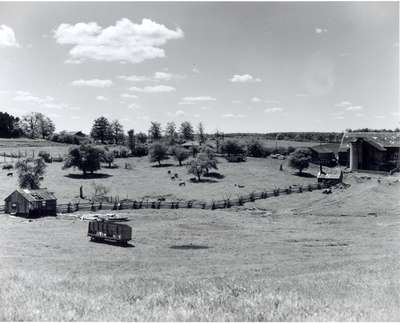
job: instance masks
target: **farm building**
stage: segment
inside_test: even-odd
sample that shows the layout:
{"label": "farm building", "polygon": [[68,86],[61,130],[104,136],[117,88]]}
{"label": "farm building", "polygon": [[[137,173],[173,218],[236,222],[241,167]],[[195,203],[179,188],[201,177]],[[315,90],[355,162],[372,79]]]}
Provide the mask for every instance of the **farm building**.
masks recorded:
{"label": "farm building", "polygon": [[317,177],[317,181],[320,183],[330,184],[332,185],[337,184],[342,182],[343,178],[343,174],[342,170],[338,169],[331,171],[328,173],[323,172],[322,170],[318,173]]}
{"label": "farm building", "polygon": [[5,200],[5,213],[14,214],[14,215],[32,217],[54,215],[56,215],[57,201],[54,195],[50,192],[45,189],[38,189],[34,190],[24,189],[18,189],[11,193]]}
{"label": "farm building", "polygon": [[319,164],[330,167],[334,166],[337,164],[337,160],[336,156],[339,146],[338,144],[332,143],[334,144],[328,143],[330,144],[324,144],[310,147],[311,154],[313,163]]}
{"label": "farm building", "polygon": [[392,171],[400,166],[399,154],[400,148],[400,132],[351,132],[344,134],[338,153],[340,165],[346,166],[355,171],[381,171],[388,172]]}

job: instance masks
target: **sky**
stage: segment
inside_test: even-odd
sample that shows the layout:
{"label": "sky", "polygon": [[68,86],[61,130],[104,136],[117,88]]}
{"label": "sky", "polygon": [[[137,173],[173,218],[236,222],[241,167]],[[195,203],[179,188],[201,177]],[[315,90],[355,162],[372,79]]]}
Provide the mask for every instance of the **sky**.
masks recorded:
{"label": "sky", "polygon": [[52,2],[23,3],[0,2],[0,110],[20,116],[33,111],[43,113],[53,119],[57,130],[76,130],[89,131],[94,119],[103,115],[111,120],[118,119],[126,130],[147,131],[151,121],[161,122],[163,126],[169,121],[181,122],[187,120],[196,126],[201,120],[207,132],[221,131],[231,132],[320,131],[342,131],[347,128],[394,128],[399,126],[399,2],[393,2],[169,2]]}

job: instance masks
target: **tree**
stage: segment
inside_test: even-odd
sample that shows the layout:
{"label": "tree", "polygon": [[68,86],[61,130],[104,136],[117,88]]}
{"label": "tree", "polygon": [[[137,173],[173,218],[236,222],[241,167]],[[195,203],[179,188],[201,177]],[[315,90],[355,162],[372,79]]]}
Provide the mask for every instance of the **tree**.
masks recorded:
{"label": "tree", "polygon": [[157,143],[153,143],[149,150],[150,158],[150,162],[158,162],[159,166],[161,166],[161,161],[169,158],[167,152],[167,147],[164,145],[160,143],[156,142]]}
{"label": "tree", "polygon": [[112,151],[104,151],[104,153],[102,155],[102,161],[108,164],[108,167],[111,168],[111,166],[114,160],[115,156],[114,157],[114,152]]}
{"label": "tree", "polygon": [[311,160],[311,153],[309,149],[307,148],[299,148],[292,152],[289,156],[289,166],[299,171],[299,174],[302,174],[303,169],[309,168],[308,167]]}
{"label": "tree", "polygon": [[186,121],[185,121],[181,123],[180,129],[180,133],[183,139],[187,141],[192,140],[194,140],[194,131],[192,126],[190,122]]}
{"label": "tree", "polygon": [[170,144],[174,144],[177,137],[176,126],[175,122],[168,122],[165,129],[165,136],[169,139],[170,143]]}
{"label": "tree", "polygon": [[117,120],[114,120],[110,125],[110,131],[111,137],[113,140],[115,144],[123,144],[125,138],[124,137],[124,133],[122,124]]}
{"label": "tree", "polygon": [[128,145],[132,155],[134,154],[136,145],[136,140],[133,128],[128,131]]}
{"label": "tree", "polygon": [[217,160],[214,153],[209,149],[199,154],[197,158],[201,163],[202,161],[205,171],[205,173],[208,174],[210,169],[218,169],[217,164]]}
{"label": "tree", "polygon": [[108,119],[103,116],[99,117],[100,118],[95,119],[91,132],[91,137],[96,140],[101,140],[99,141],[103,144],[110,139],[111,131],[110,124],[108,120]]}
{"label": "tree", "polygon": [[198,136],[200,144],[203,144],[204,143],[206,139],[204,131],[204,128],[202,123],[201,121],[198,125]]}
{"label": "tree", "polygon": [[179,162],[179,166],[182,166],[182,162],[187,159],[189,158],[189,151],[186,149],[182,147],[178,146],[174,146],[171,150],[171,152],[175,159],[176,160]]}
{"label": "tree", "polygon": [[210,160],[207,155],[208,154],[202,153],[196,158],[196,159],[191,161],[188,167],[188,173],[196,176],[199,182],[200,182],[202,174],[203,175],[208,174],[210,168],[214,168],[217,169],[216,162],[217,161]]}
{"label": "tree", "polygon": [[151,122],[151,125],[149,131],[149,137],[154,141],[160,140],[162,137],[161,128],[161,124],[158,122]]}
{"label": "tree", "polygon": [[249,143],[247,148],[248,154],[249,156],[261,158],[259,157],[266,157],[267,155],[267,151],[265,146],[258,140],[254,140]]}
{"label": "tree", "polygon": [[40,182],[43,178],[45,171],[46,165],[43,159],[40,158],[33,161],[27,160],[21,160],[16,163],[16,167],[18,174],[18,180],[20,188],[35,189],[40,189]]}
{"label": "tree", "polygon": [[147,138],[148,138],[146,134],[142,132],[139,132],[136,136],[139,143],[144,144],[147,142]]}
{"label": "tree", "polygon": [[228,141],[224,142],[221,148],[222,153],[224,153],[228,155],[245,155],[246,151],[244,146],[237,141],[235,140],[226,140]]}
{"label": "tree", "polygon": [[54,133],[55,129],[54,122],[53,124],[52,120],[41,113],[37,112],[33,112],[23,116],[20,122],[20,126],[24,134],[28,137],[33,139],[41,137],[41,138],[45,139]]}
{"label": "tree", "polygon": [[89,171],[93,175],[93,172],[101,168],[100,162],[102,161],[104,152],[103,150],[94,146],[90,145],[80,145],[82,146],[71,148],[66,159],[64,164],[63,169],[66,169],[72,167],[76,167],[83,172],[85,177]]}
{"label": "tree", "polygon": [[0,112],[0,137],[3,138],[13,138],[21,136],[22,132],[20,128],[19,127],[19,118],[11,115],[6,112]]}

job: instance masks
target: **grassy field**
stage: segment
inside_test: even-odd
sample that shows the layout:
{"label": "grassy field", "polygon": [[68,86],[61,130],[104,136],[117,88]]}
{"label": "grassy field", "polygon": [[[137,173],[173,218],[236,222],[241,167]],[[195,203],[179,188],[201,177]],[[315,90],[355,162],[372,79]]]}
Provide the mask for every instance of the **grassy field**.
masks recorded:
{"label": "grassy field", "polygon": [[0,216],[2,231],[0,238],[0,320],[131,321],[140,320],[183,321],[237,320],[242,321],[277,320],[334,321],[357,320],[398,321],[400,317],[400,230],[400,211],[398,207],[399,177],[387,177],[378,182],[376,176],[347,175],[344,180],[352,186],[344,190],[336,189],[329,196],[317,191],[272,198],[225,211],[181,210],[145,210],[125,212],[133,229],[132,247],[123,248],[109,244],[91,243],[86,236],[87,222],[64,216],[30,221],[6,216]]}

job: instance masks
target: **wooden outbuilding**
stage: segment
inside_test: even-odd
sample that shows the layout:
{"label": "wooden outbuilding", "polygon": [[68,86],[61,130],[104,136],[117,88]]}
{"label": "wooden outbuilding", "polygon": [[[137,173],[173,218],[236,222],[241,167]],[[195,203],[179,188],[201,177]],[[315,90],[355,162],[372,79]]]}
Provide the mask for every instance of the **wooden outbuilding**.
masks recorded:
{"label": "wooden outbuilding", "polygon": [[57,211],[57,200],[53,193],[44,188],[42,189],[37,189],[33,190],[25,189],[18,189],[9,195],[5,200],[5,213],[13,214],[13,215],[29,217],[50,216],[55,216]]}

